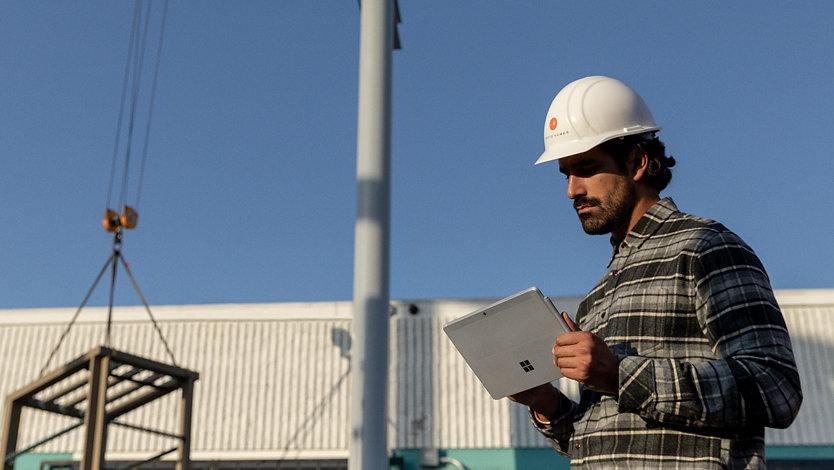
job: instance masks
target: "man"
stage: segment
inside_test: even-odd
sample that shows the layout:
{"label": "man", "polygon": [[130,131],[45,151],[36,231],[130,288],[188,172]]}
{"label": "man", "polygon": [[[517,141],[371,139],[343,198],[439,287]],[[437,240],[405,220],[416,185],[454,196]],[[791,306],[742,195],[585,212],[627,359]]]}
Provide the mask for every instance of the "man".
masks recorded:
{"label": "man", "polygon": [[587,234],[610,234],[614,252],[605,275],[581,303],[576,314],[576,325],[563,313],[574,331],[557,336],[553,349],[554,361],[564,375],[582,384],[579,403],[571,401],[549,383],[509,397],[529,407],[534,425],[577,468],[765,468],[764,427],[788,427],[798,412],[802,396],[788,332],[764,269],[755,254],[742,240],[719,223],[679,212],[671,199],[659,196],[670,180],[674,159],[665,155],[665,146],[654,134],[660,130],[642,99],[626,85],[609,77],[583,77],[567,86],[553,99],[545,124],[545,151],[536,163],[558,160],[560,170],[567,178],[567,193]]}

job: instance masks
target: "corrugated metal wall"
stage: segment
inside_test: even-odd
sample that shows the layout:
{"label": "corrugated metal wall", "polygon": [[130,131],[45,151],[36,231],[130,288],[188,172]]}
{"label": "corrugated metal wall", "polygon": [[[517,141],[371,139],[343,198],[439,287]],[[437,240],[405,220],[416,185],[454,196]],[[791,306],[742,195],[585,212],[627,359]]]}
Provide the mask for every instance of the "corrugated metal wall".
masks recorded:
{"label": "corrugated metal wall", "polygon": [[[201,373],[195,389],[192,454],[194,458],[281,458],[346,456],[349,443],[350,303],[334,303],[182,306],[152,309],[180,366]],[[470,448],[547,447],[547,443],[530,426],[525,408],[505,400],[492,400],[442,333],[442,324],[495,299],[466,300],[448,300],[392,303],[389,375],[389,445],[393,448]],[[834,416],[828,401],[834,394],[834,290],[817,291],[786,291],[778,293],[792,336],[802,376],[805,401],[798,421],[786,431],[768,430],[768,444],[834,444]],[[69,309],[0,310],[0,393],[5,395],[35,380],[73,313]],[[116,309],[112,347],[160,361],[170,362],[154,329],[141,309]],[[104,309],[87,309],[50,365],[54,369],[101,343],[104,337]],[[174,446],[173,440],[111,426],[108,449],[115,454],[136,455]],[[167,397],[125,416],[125,422],[176,432],[176,395]],[[74,422],[43,412],[28,412],[23,418],[21,446],[40,439]],[[82,447],[80,429],[41,447],[37,451],[79,451]],[[563,379],[562,386],[571,396],[577,393],[576,384]],[[578,299],[555,299],[567,311]],[[419,311],[410,314],[410,304]]]}
{"label": "corrugated metal wall", "polygon": [[801,378],[804,399],[798,417],[792,426],[785,430],[766,429],[767,443],[789,445],[834,445],[834,408],[831,403],[834,396],[834,290],[806,291],[777,291],[777,297],[788,325]]}
{"label": "corrugated metal wall", "polygon": [[[348,412],[350,321],[342,316],[317,312],[308,319],[294,311],[288,316],[281,305],[267,305],[257,316],[229,314],[226,319],[193,320],[197,317],[216,318],[215,306],[183,307],[167,314],[155,315],[179,365],[201,373],[195,387],[192,452],[196,456],[233,452],[256,457],[261,454],[274,458],[345,453],[348,446]],[[26,311],[0,312],[0,364],[4,365],[0,379],[0,391],[4,396],[36,379],[65,326],[40,323],[14,324],[16,315],[26,315]],[[119,322],[117,309],[112,331],[112,347],[170,364],[162,343],[150,322]],[[131,455],[174,447],[175,441],[111,425],[107,450]],[[126,415],[121,421],[175,433],[178,414],[176,393]],[[49,370],[79,356],[104,341],[104,325],[99,322],[84,322],[74,326]],[[22,420],[20,448],[37,441],[71,424],[74,420],[27,408]],[[79,429],[36,449],[40,451],[78,451],[83,446]],[[105,318],[100,309],[90,309],[97,318]],[[331,304],[320,304],[321,308],[332,314]]]}

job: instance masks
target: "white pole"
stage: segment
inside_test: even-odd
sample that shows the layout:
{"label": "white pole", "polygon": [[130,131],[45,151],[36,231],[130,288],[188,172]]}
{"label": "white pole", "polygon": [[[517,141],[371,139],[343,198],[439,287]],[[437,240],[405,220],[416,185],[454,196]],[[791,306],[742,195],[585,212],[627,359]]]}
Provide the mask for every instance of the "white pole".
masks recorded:
{"label": "white pole", "polygon": [[391,117],[391,65],[393,34],[393,0],[362,0],[361,5],[357,149],[357,213],[355,237],[353,344],[351,363],[351,436],[349,470],[378,470],[388,468],[386,421],[389,314],[390,165]]}

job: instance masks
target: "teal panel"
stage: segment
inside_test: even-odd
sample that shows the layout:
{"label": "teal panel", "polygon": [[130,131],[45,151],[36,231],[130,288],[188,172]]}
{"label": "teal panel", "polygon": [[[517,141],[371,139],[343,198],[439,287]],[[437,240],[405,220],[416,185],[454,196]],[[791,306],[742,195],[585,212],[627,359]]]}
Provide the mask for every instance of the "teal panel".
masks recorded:
{"label": "teal panel", "polygon": [[41,467],[41,463],[45,461],[65,461],[72,460],[72,453],[27,453],[16,458],[14,468],[16,470],[39,470]]}
{"label": "teal panel", "polygon": [[[466,470],[529,470],[533,469],[560,470],[569,470],[569,460],[549,448],[501,448],[499,449],[439,449],[437,454],[441,457],[449,457],[455,459],[465,466]],[[834,446],[766,446],[766,456],[768,460],[794,460],[799,461],[834,460]],[[421,449],[397,449],[392,453],[402,464],[392,466],[391,470],[420,470],[433,468],[439,470],[455,470],[455,466],[449,463],[442,464],[437,467],[421,467]]]}
{"label": "teal panel", "polygon": [[[569,460],[549,448],[502,448],[498,449],[440,449],[438,453],[440,457],[448,457],[456,460],[463,464],[467,470],[517,470],[532,469],[565,470],[569,469]],[[424,467],[420,465],[421,454],[420,449],[398,449],[393,452],[393,455],[402,459],[402,467],[392,466],[391,469],[402,470],[421,470],[425,468],[434,468],[440,470],[456,470],[455,465],[448,463],[442,464],[438,467]]]}
{"label": "teal panel", "polygon": [[790,460],[809,459],[829,459],[834,460],[834,446],[766,446],[766,458],[769,460],[792,459]]}

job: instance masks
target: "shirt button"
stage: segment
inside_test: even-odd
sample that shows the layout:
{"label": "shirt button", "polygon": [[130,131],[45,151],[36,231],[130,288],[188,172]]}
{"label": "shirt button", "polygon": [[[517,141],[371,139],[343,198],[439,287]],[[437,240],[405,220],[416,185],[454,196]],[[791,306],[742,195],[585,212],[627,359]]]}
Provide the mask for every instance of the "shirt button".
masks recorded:
{"label": "shirt button", "polygon": [[581,444],[577,442],[577,443],[574,444],[575,449],[580,449],[581,445]]}

